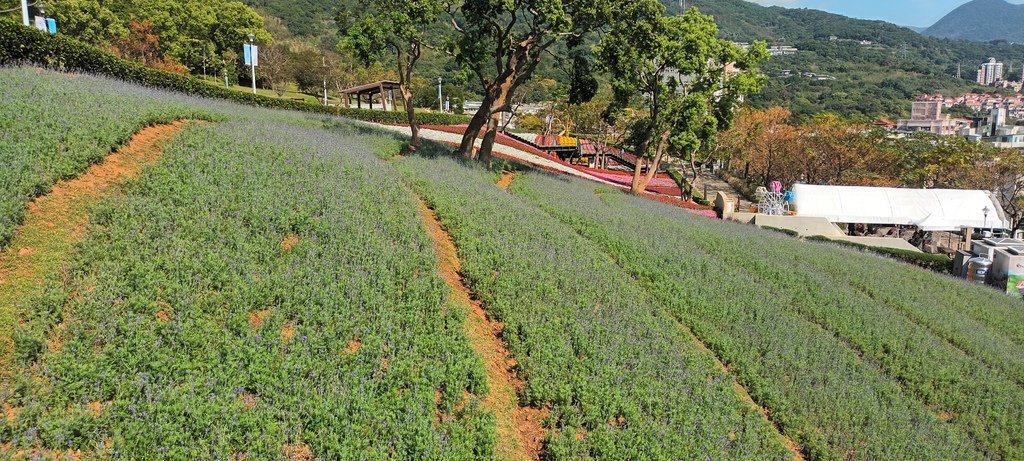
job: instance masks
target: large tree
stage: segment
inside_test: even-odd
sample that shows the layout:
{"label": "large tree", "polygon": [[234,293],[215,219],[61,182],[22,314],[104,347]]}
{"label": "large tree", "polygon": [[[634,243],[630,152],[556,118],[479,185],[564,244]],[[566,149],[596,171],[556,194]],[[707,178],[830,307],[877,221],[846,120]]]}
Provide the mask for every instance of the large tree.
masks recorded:
{"label": "large tree", "polygon": [[258,60],[259,64],[257,67],[259,74],[265,84],[280,97],[284,95],[289,83],[294,82],[294,68],[292,64],[292,57],[291,52],[286,43],[278,42],[260,48]]}
{"label": "large tree", "polygon": [[58,0],[50,6],[49,12],[56,18],[62,33],[68,34],[83,42],[95,45],[101,45],[110,44],[113,40],[127,36],[128,32],[128,22],[120,18],[98,0]]}
{"label": "large tree", "polygon": [[779,180],[784,184],[790,184],[797,180],[805,180],[799,160],[803,148],[799,128],[787,122],[791,115],[787,108],[774,107],[763,110],[745,110],[732,130],[723,134],[733,149],[731,159],[735,170],[739,171],[745,181],[751,184],[767,186],[770,181]]}
{"label": "large tree", "polygon": [[634,121],[630,131],[630,145],[638,156],[631,187],[633,193],[643,193],[659,169],[666,155],[676,155],[695,163],[699,152],[709,150],[718,132],[729,127],[735,109],[743,95],[757,89],[762,81],[755,68],[767,57],[764,43],[756,43],[746,50],[718,37],[718,30],[713,18],[692,8],[681,16],[665,16],[662,4],[656,1],[637,1],[623,4],[615,13],[610,29],[601,42],[598,51],[602,68],[610,74],[616,102],[610,107],[609,116],[613,118],[627,108],[638,105],[646,109],[646,116]]}
{"label": "large tree", "polygon": [[414,68],[425,50],[431,46],[428,40],[427,28],[436,21],[442,11],[442,6],[439,0],[363,0],[363,14],[349,24],[342,24],[346,29],[342,46],[352,50],[367,64],[381,58],[382,52],[387,52],[395,63],[399,81],[401,97],[404,105],[411,131],[410,149],[416,149],[419,145],[419,130],[415,116],[412,85]]}
{"label": "large tree", "polygon": [[[623,0],[447,0],[446,11],[455,36],[446,47],[459,63],[468,68],[483,92],[481,108],[473,115],[459,148],[459,154],[470,157],[475,156],[488,163],[498,127],[497,114],[511,110],[516,92],[529,81],[545,55],[552,53],[554,45],[563,39],[576,43],[587,33],[603,27],[609,19],[613,3],[629,2]],[[474,153],[475,141],[486,126],[485,134],[479,151]]]}
{"label": "large tree", "polygon": [[94,45],[118,45],[122,52],[133,53],[138,50],[125,50],[124,46],[139,48],[127,38],[132,32],[130,24],[148,24],[144,33],[158,37],[157,46],[152,56],[146,58],[151,61],[173,60],[195,70],[209,64],[213,55],[222,56],[227,52],[240,49],[251,32],[259,43],[269,44],[273,38],[265,31],[263,19],[255,10],[239,1],[215,0],[48,0],[48,10],[59,20],[62,31]]}

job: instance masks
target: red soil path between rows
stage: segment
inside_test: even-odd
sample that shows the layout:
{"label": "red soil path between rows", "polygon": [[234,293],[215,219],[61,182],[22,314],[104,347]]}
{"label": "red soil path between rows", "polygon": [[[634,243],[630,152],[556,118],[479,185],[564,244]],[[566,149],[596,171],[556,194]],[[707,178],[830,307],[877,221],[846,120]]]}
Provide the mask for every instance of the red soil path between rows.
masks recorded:
{"label": "red soil path between rows", "polygon": [[[54,277],[75,251],[75,245],[83,238],[89,223],[89,208],[101,199],[116,192],[119,186],[128,180],[137,177],[143,168],[159,159],[167,143],[191,122],[178,121],[173,123],[146,127],[135,134],[126,145],[91,166],[75,178],[56,183],[49,194],[38,197],[29,203],[23,223],[17,228],[8,246],[0,250],[0,378],[7,376],[12,371],[13,333],[17,325],[17,304],[38,293],[47,278]],[[51,345],[60,346],[59,328],[54,328],[57,338],[51,338]]]}
{"label": "red soil path between rows", "polygon": [[[775,428],[785,446],[791,451],[794,460],[801,461],[805,460],[800,446],[791,438],[785,435],[781,429],[771,418],[768,410],[756,402],[745,387],[739,382],[729,369],[711,349],[685,325],[676,320],[678,327],[685,332],[688,337],[692,338],[697,348],[713,359],[716,367],[720,371],[731,379],[733,388],[742,401],[760,414],[764,420]],[[516,173],[505,171],[495,185],[501,189],[507,191],[516,177]]]}
{"label": "red soil path between rows", "polygon": [[503,190],[508,190],[512,183],[515,178],[515,173],[505,171],[507,172],[503,172],[501,177],[497,183],[497,187]]}
{"label": "red soil path between rows", "polygon": [[765,421],[771,425],[781,437],[784,444],[790,451],[793,455],[793,459],[799,461],[805,461],[802,449],[798,443],[784,433],[781,428],[771,417],[769,411],[754,400],[747,389],[741,384],[731,371],[721,360],[716,353],[712,350],[684,324],[677,320],[677,326],[691,337],[698,348],[713,359],[717,368],[732,380],[735,393],[739,396],[741,400],[759,413]]}
{"label": "red soil path between rows", "polygon": [[462,268],[453,239],[442,226],[436,214],[423,199],[414,194],[424,223],[438,255],[440,273],[451,289],[453,301],[469,311],[463,326],[473,349],[484,361],[487,377],[488,392],[483,398],[482,403],[484,408],[494,413],[496,418],[496,453],[499,459],[512,460],[535,460],[539,459],[545,432],[540,423],[550,414],[546,409],[519,406],[517,392],[525,386],[512,370],[516,363],[500,338],[503,327],[501,323],[489,318],[481,303],[473,297],[461,276]]}

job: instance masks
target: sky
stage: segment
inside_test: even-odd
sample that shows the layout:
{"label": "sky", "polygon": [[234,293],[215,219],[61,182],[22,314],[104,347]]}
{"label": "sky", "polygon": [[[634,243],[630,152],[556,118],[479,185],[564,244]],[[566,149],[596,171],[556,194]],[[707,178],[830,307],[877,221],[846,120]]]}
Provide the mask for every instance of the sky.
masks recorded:
{"label": "sky", "polygon": [[[747,0],[764,5],[775,5],[794,8],[811,8],[863,19],[878,19],[905,26],[928,27],[956,8],[969,0]],[[1022,4],[1024,0],[1008,0],[1012,3]]]}

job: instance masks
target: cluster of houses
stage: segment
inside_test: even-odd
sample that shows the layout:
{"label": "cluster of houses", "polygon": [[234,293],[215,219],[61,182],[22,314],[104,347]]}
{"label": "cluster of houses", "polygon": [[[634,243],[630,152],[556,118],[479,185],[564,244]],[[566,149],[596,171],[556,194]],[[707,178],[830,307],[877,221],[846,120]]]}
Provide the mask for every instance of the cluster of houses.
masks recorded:
{"label": "cluster of houses", "polygon": [[[910,118],[900,120],[893,125],[881,120],[878,125],[887,127],[900,136],[922,131],[944,136],[960,135],[977,142],[986,142],[1002,148],[1024,149],[1024,126],[1016,125],[1015,120],[1024,120],[1024,95],[1015,95],[1007,96],[987,94],[970,94],[954,97],[937,94],[920,96],[913,104]],[[942,111],[956,106],[965,107],[980,115],[969,118],[956,118]]]}
{"label": "cluster of houses", "polygon": [[793,73],[792,71],[787,69],[788,70],[781,70],[776,74],[776,78],[784,79],[798,76],[804,78],[810,79],[816,81],[833,81],[837,79],[833,76],[808,72]]}
{"label": "cluster of houses", "polygon": [[947,96],[940,93],[934,94],[924,94],[918,97],[916,101],[932,101],[941,103],[943,108],[950,108],[956,106],[964,106],[976,112],[986,112],[993,108],[1005,107],[1010,117],[1020,119],[1024,119],[1024,94],[1017,94],[1005,96],[998,94],[980,94],[970,93],[958,96]]}

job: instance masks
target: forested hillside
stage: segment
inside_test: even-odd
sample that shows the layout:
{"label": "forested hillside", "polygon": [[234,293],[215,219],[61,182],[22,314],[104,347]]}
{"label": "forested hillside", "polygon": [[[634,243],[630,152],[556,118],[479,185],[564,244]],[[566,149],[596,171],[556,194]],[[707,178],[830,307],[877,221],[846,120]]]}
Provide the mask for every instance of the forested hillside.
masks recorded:
{"label": "forested hillside", "polygon": [[[796,47],[802,51],[794,56],[776,56],[763,67],[772,78],[762,94],[750,99],[753,104],[764,107],[778,105],[789,106],[798,117],[825,111],[835,112],[845,116],[900,116],[908,113],[911,100],[922,92],[960,93],[980,90],[973,82],[977,65],[992,56],[1010,62],[1024,62],[1024,45],[1013,45],[1005,42],[983,43],[927,37],[907,28],[880,21],[859,20],[815,10],[767,7],[741,0],[696,0],[687,3],[715,17],[723,37],[736,41],[764,40],[771,44],[784,44]],[[319,42],[329,45],[336,41],[334,19],[339,12],[355,7],[357,0],[245,0],[266,13],[280,18],[294,34],[316,36]],[[424,63],[421,73],[428,79],[443,75],[458,79],[450,64],[438,59]],[[566,75],[554,64],[538,72],[538,79],[566,80]],[[663,0],[669,14],[679,14],[679,3],[674,0]],[[835,80],[817,80],[799,76],[803,71],[833,77]],[[773,78],[783,70],[789,70],[798,76],[786,79]],[[870,45],[860,44],[862,40],[871,41]]]}
{"label": "forested hillside", "polygon": [[[695,0],[687,3],[715,17],[723,37],[742,42],[765,40],[771,45],[793,45],[801,51],[796,55],[775,57],[762,67],[771,78],[764,92],[749,99],[755,106],[788,106],[799,118],[828,110],[845,116],[901,116],[907,114],[911,100],[922,92],[959,93],[984,90],[973,84],[977,66],[992,56],[1006,63],[1024,63],[1024,45],[1014,45],[1005,41],[975,42],[927,37],[910,29],[879,21],[858,20],[814,10],[767,7],[741,0]],[[166,65],[201,75],[226,62],[239,61],[238,52],[246,32],[258,27],[251,19],[252,11],[233,1],[200,3],[175,0],[89,2],[53,0],[47,6],[59,20],[62,32],[87,42],[120,50],[122,55],[145,61],[157,56],[170,58]],[[248,5],[269,19],[265,28],[279,41],[293,35],[309,48],[291,46],[310,63],[321,59],[301,50],[325,49],[335,51],[339,40],[338,18],[358,12],[358,0],[243,0]],[[445,93],[473,99],[477,93],[466,73],[443,54],[428,52],[417,68],[421,99],[430,101],[434,91],[429,83],[442,76],[450,86]],[[548,58],[535,73],[536,100],[568,91],[567,63]],[[678,14],[680,5],[674,0],[664,0],[668,14]],[[233,78],[246,79],[241,65],[229,66]],[[1019,79],[1020,65],[1013,65],[1007,78]],[[15,0],[0,0],[0,9],[17,7]],[[319,89],[320,74],[297,80],[314,82]],[[154,35],[158,40],[153,47],[142,46]],[[795,77],[777,78],[786,69]],[[1004,3],[1000,0],[984,0],[983,4]],[[438,25],[437,34],[445,34],[445,26]],[[816,77],[800,76],[812,72]],[[295,69],[308,70],[303,64]]]}
{"label": "forested hillside", "polygon": [[[757,106],[781,105],[790,107],[797,116],[804,116],[823,111],[836,112],[843,115],[903,115],[909,112],[910,101],[921,92],[959,93],[982,90],[973,83],[977,66],[991,56],[1006,62],[1024,62],[1024,45],[1013,45],[1003,41],[987,43],[927,37],[907,28],[880,21],[859,20],[815,10],[766,7],[740,0],[694,0],[692,4],[715,17],[724,36],[737,41],[765,40],[770,43],[795,46],[802,51],[793,56],[776,56],[763,67],[773,77],[783,70],[789,70],[797,76],[785,79],[772,78],[764,92],[751,100]],[[815,80],[799,76],[804,71],[836,78],[834,80]],[[678,4],[671,4],[668,11],[678,12]],[[961,78],[957,78],[959,64]],[[1010,77],[1019,79],[1019,73]]]}
{"label": "forested hillside", "polygon": [[245,3],[273,16],[280,18],[288,27],[292,33],[304,36],[328,34],[334,26],[333,21],[337,12],[344,9],[353,7],[359,2],[355,0],[244,0]]}

